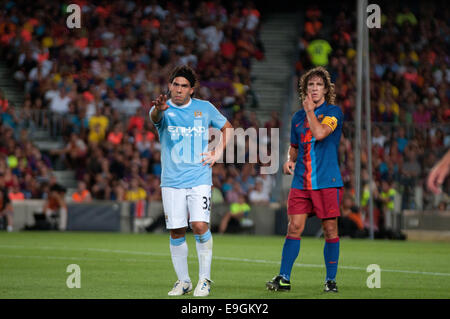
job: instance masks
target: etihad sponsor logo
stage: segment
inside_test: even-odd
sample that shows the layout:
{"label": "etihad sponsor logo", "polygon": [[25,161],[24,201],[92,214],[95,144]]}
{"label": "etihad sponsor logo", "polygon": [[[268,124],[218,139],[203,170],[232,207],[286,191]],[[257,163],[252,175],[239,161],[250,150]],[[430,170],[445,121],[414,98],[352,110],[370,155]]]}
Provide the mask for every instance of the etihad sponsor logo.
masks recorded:
{"label": "etihad sponsor logo", "polygon": [[195,133],[196,134],[206,133],[206,128],[203,126],[184,127],[180,126],[168,126],[168,129],[169,133],[174,134],[178,134],[182,135]]}

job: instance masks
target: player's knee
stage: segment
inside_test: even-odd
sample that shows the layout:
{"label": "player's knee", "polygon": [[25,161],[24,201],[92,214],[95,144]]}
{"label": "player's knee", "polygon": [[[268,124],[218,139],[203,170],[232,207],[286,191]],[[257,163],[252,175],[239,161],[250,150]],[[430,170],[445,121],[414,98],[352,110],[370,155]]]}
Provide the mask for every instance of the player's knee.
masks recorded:
{"label": "player's knee", "polygon": [[196,234],[204,234],[208,229],[208,224],[204,222],[192,222],[191,225],[192,229],[195,235]]}
{"label": "player's knee", "polygon": [[304,229],[304,223],[299,221],[293,220],[292,219],[289,223],[288,228],[288,235],[293,236],[300,236]]}
{"label": "player's knee", "polygon": [[332,239],[337,237],[338,235],[337,223],[325,223],[327,224],[323,224],[323,228],[324,236],[326,239]]}
{"label": "player's knee", "polygon": [[185,236],[186,230],[185,228],[181,228],[179,229],[171,229],[170,232],[170,237],[174,239],[181,238]]}

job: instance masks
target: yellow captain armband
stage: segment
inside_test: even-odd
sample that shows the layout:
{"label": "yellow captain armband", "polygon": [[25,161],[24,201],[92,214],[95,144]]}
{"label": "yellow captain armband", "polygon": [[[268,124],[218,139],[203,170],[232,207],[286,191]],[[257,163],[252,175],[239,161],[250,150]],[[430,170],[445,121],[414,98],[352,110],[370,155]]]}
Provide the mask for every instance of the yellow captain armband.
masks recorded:
{"label": "yellow captain armband", "polygon": [[333,116],[327,116],[322,120],[321,124],[325,124],[329,126],[332,130],[333,132],[336,129],[338,122],[337,118]]}

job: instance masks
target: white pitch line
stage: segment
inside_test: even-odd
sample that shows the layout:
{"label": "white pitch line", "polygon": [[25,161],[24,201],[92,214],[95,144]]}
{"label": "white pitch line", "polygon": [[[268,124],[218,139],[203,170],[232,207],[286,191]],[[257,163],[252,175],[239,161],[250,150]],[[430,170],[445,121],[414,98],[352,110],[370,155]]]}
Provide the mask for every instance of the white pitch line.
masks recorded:
{"label": "white pitch line", "polygon": [[[166,253],[160,253],[136,251],[103,249],[99,248],[79,248],[57,247],[47,246],[33,247],[29,247],[21,245],[0,245],[0,248],[12,248],[26,249],[57,250],[88,251],[97,252],[127,254],[147,256],[158,256],[169,257],[170,255]],[[258,259],[254,259],[230,257],[214,256],[212,258],[219,260],[243,262],[280,265],[280,261],[274,261]],[[442,276],[446,277],[450,277],[450,273],[431,272],[415,271],[404,270],[386,269],[381,268],[382,273],[383,272],[402,273],[420,275]],[[324,268],[324,264],[307,264],[296,263],[293,265],[297,267],[318,268]],[[366,271],[366,268],[362,267],[340,265],[339,268],[342,269]],[[68,257],[75,260],[78,257]],[[190,256],[190,258],[198,258],[194,257]],[[7,254],[2,256],[8,256]]]}
{"label": "white pitch line", "polygon": [[24,259],[28,258],[41,259],[46,259],[65,260],[87,260],[106,261],[111,261],[108,259],[96,258],[76,257],[72,257],[52,256],[46,256],[26,255],[0,255],[0,258],[15,258]]}
{"label": "white pitch line", "polygon": [[[428,272],[415,271],[401,270],[385,269],[381,269],[382,272],[407,273],[410,274],[431,275],[438,276],[446,276],[450,277],[450,273]],[[281,263],[272,261],[264,260],[247,259],[228,257],[223,257],[217,256],[212,258],[216,259],[234,261],[250,262],[261,263],[275,264],[279,265]],[[324,265],[312,264],[306,264],[296,263],[293,265],[298,267],[317,268],[324,268]],[[339,265],[339,268],[342,269],[357,270],[366,271],[366,268],[362,267],[349,266]]]}
{"label": "white pitch line", "polygon": [[[0,258],[15,258],[24,259],[28,258],[41,259],[47,259],[64,260],[85,261],[105,261],[103,262],[117,261],[117,259],[109,258],[100,258],[84,257],[80,257],[58,256],[51,256],[29,255],[12,255],[0,254]],[[119,258],[118,261],[123,262],[148,262],[141,259],[125,258]]]}

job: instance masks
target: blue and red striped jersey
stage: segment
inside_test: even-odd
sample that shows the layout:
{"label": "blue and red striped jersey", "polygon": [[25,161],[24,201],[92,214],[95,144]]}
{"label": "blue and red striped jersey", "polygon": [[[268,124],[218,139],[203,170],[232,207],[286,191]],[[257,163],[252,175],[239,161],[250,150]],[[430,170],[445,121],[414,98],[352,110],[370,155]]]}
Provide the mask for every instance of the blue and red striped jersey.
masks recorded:
{"label": "blue and red striped jersey", "polygon": [[326,124],[332,128],[333,132],[323,140],[318,141],[313,137],[304,109],[300,110],[295,113],[292,119],[291,128],[291,147],[298,148],[298,154],[292,184],[292,188],[307,190],[315,190],[325,188],[338,187],[342,187],[343,183],[339,167],[338,158],[338,150],[342,131],[344,115],[338,106],[329,104],[325,102],[313,111],[321,124]]}

